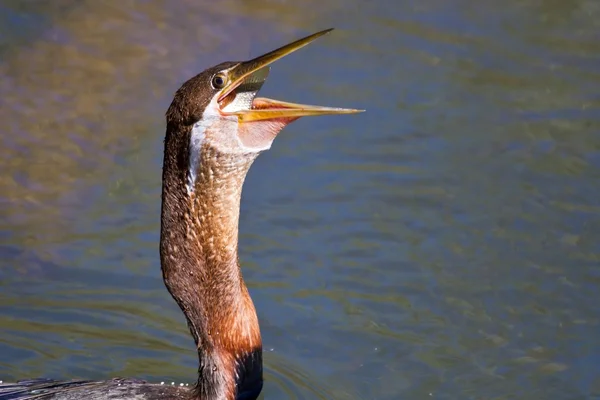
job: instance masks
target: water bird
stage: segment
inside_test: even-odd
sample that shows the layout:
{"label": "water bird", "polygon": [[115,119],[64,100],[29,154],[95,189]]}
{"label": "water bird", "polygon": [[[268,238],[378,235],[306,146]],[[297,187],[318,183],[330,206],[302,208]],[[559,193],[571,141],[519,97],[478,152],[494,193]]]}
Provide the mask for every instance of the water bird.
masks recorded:
{"label": "water bird", "polygon": [[80,380],[59,381],[48,379],[23,380],[16,383],[0,383],[0,400],[30,399],[79,400],[135,399],[238,400],[256,399],[263,388],[262,341],[256,311],[243,279],[238,258],[238,226],[242,186],[250,166],[261,152],[268,150],[278,133],[287,125],[301,117],[331,114],[352,114],[363,110],[304,105],[265,98],[256,97],[268,76],[271,63],[303,47],[333,29],[328,29],[303,38],[246,62],[224,62],[208,69],[191,78],[178,89],[166,113],[166,133],[164,142],[160,244],[160,261],[165,286],[184,314],[195,343],[199,360],[197,381],[194,385],[151,383],[142,380],[118,378],[102,381]]}

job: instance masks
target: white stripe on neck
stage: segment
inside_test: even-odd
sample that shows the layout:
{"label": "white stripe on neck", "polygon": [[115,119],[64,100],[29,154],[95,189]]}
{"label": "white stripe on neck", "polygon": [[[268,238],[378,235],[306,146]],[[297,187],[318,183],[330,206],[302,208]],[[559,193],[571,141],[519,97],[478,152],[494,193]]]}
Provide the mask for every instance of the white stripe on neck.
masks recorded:
{"label": "white stripe on neck", "polygon": [[187,189],[188,195],[194,192],[197,175],[201,160],[201,150],[206,137],[206,132],[214,122],[222,117],[218,110],[219,106],[217,100],[218,96],[214,96],[210,103],[206,107],[201,119],[193,125],[190,137],[190,142],[189,167],[187,183]]}
{"label": "white stripe on neck", "polygon": [[200,164],[201,150],[205,137],[205,133],[210,123],[203,118],[195,124],[193,126],[191,131],[190,142],[189,167],[187,183],[187,189],[188,195],[194,192],[197,173]]}

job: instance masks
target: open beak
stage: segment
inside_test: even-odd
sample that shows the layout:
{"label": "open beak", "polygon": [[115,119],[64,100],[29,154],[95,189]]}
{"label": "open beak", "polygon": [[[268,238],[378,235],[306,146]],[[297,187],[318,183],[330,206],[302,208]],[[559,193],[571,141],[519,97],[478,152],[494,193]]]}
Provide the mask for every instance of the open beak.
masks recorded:
{"label": "open beak", "polygon": [[237,64],[227,72],[227,85],[222,89],[218,99],[222,114],[227,115],[237,115],[240,122],[245,122],[283,118],[296,118],[304,116],[311,116],[335,114],[350,114],[365,111],[363,110],[297,104],[264,98],[254,98],[266,80],[270,69],[269,65],[275,61],[307,45],[319,37],[328,33],[334,29],[327,29],[298,40],[251,60]]}

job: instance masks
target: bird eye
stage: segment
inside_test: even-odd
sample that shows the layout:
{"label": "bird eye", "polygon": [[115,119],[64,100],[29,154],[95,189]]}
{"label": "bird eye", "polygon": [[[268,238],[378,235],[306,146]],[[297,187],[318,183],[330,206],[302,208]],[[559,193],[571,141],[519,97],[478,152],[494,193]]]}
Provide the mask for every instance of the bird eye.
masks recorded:
{"label": "bird eye", "polygon": [[225,75],[220,73],[215,75],[212,79],[211,83],[214,89],[222,89],[225,85],[227,80]]}

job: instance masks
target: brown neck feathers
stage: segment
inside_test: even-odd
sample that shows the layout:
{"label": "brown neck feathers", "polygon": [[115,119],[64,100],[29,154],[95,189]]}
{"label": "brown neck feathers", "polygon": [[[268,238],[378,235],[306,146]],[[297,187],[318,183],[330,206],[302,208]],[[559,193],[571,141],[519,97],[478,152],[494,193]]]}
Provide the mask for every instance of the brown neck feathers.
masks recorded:
{"label": "brown neck feathers", "polygon": [[241,192],[246,173],[256,156],[252,154],[224,154],[206,145],[202,146],[199,164],[196,169],[193,191],[188,191],[186,185],[189,181],[189,155],[191,130],[187,127],[180,130],[169,125],[165,139],[160,248],[161,264],[165,285],[185,315],[197,346],[199,358],[199,376],[196,391],[197,397],[203,400],[225,399],[230,400],[245,393],[254,398],[259,394],[262,383],[262,344],[256,312],[240,271],[237,252],[238,240],[238,226]]}

